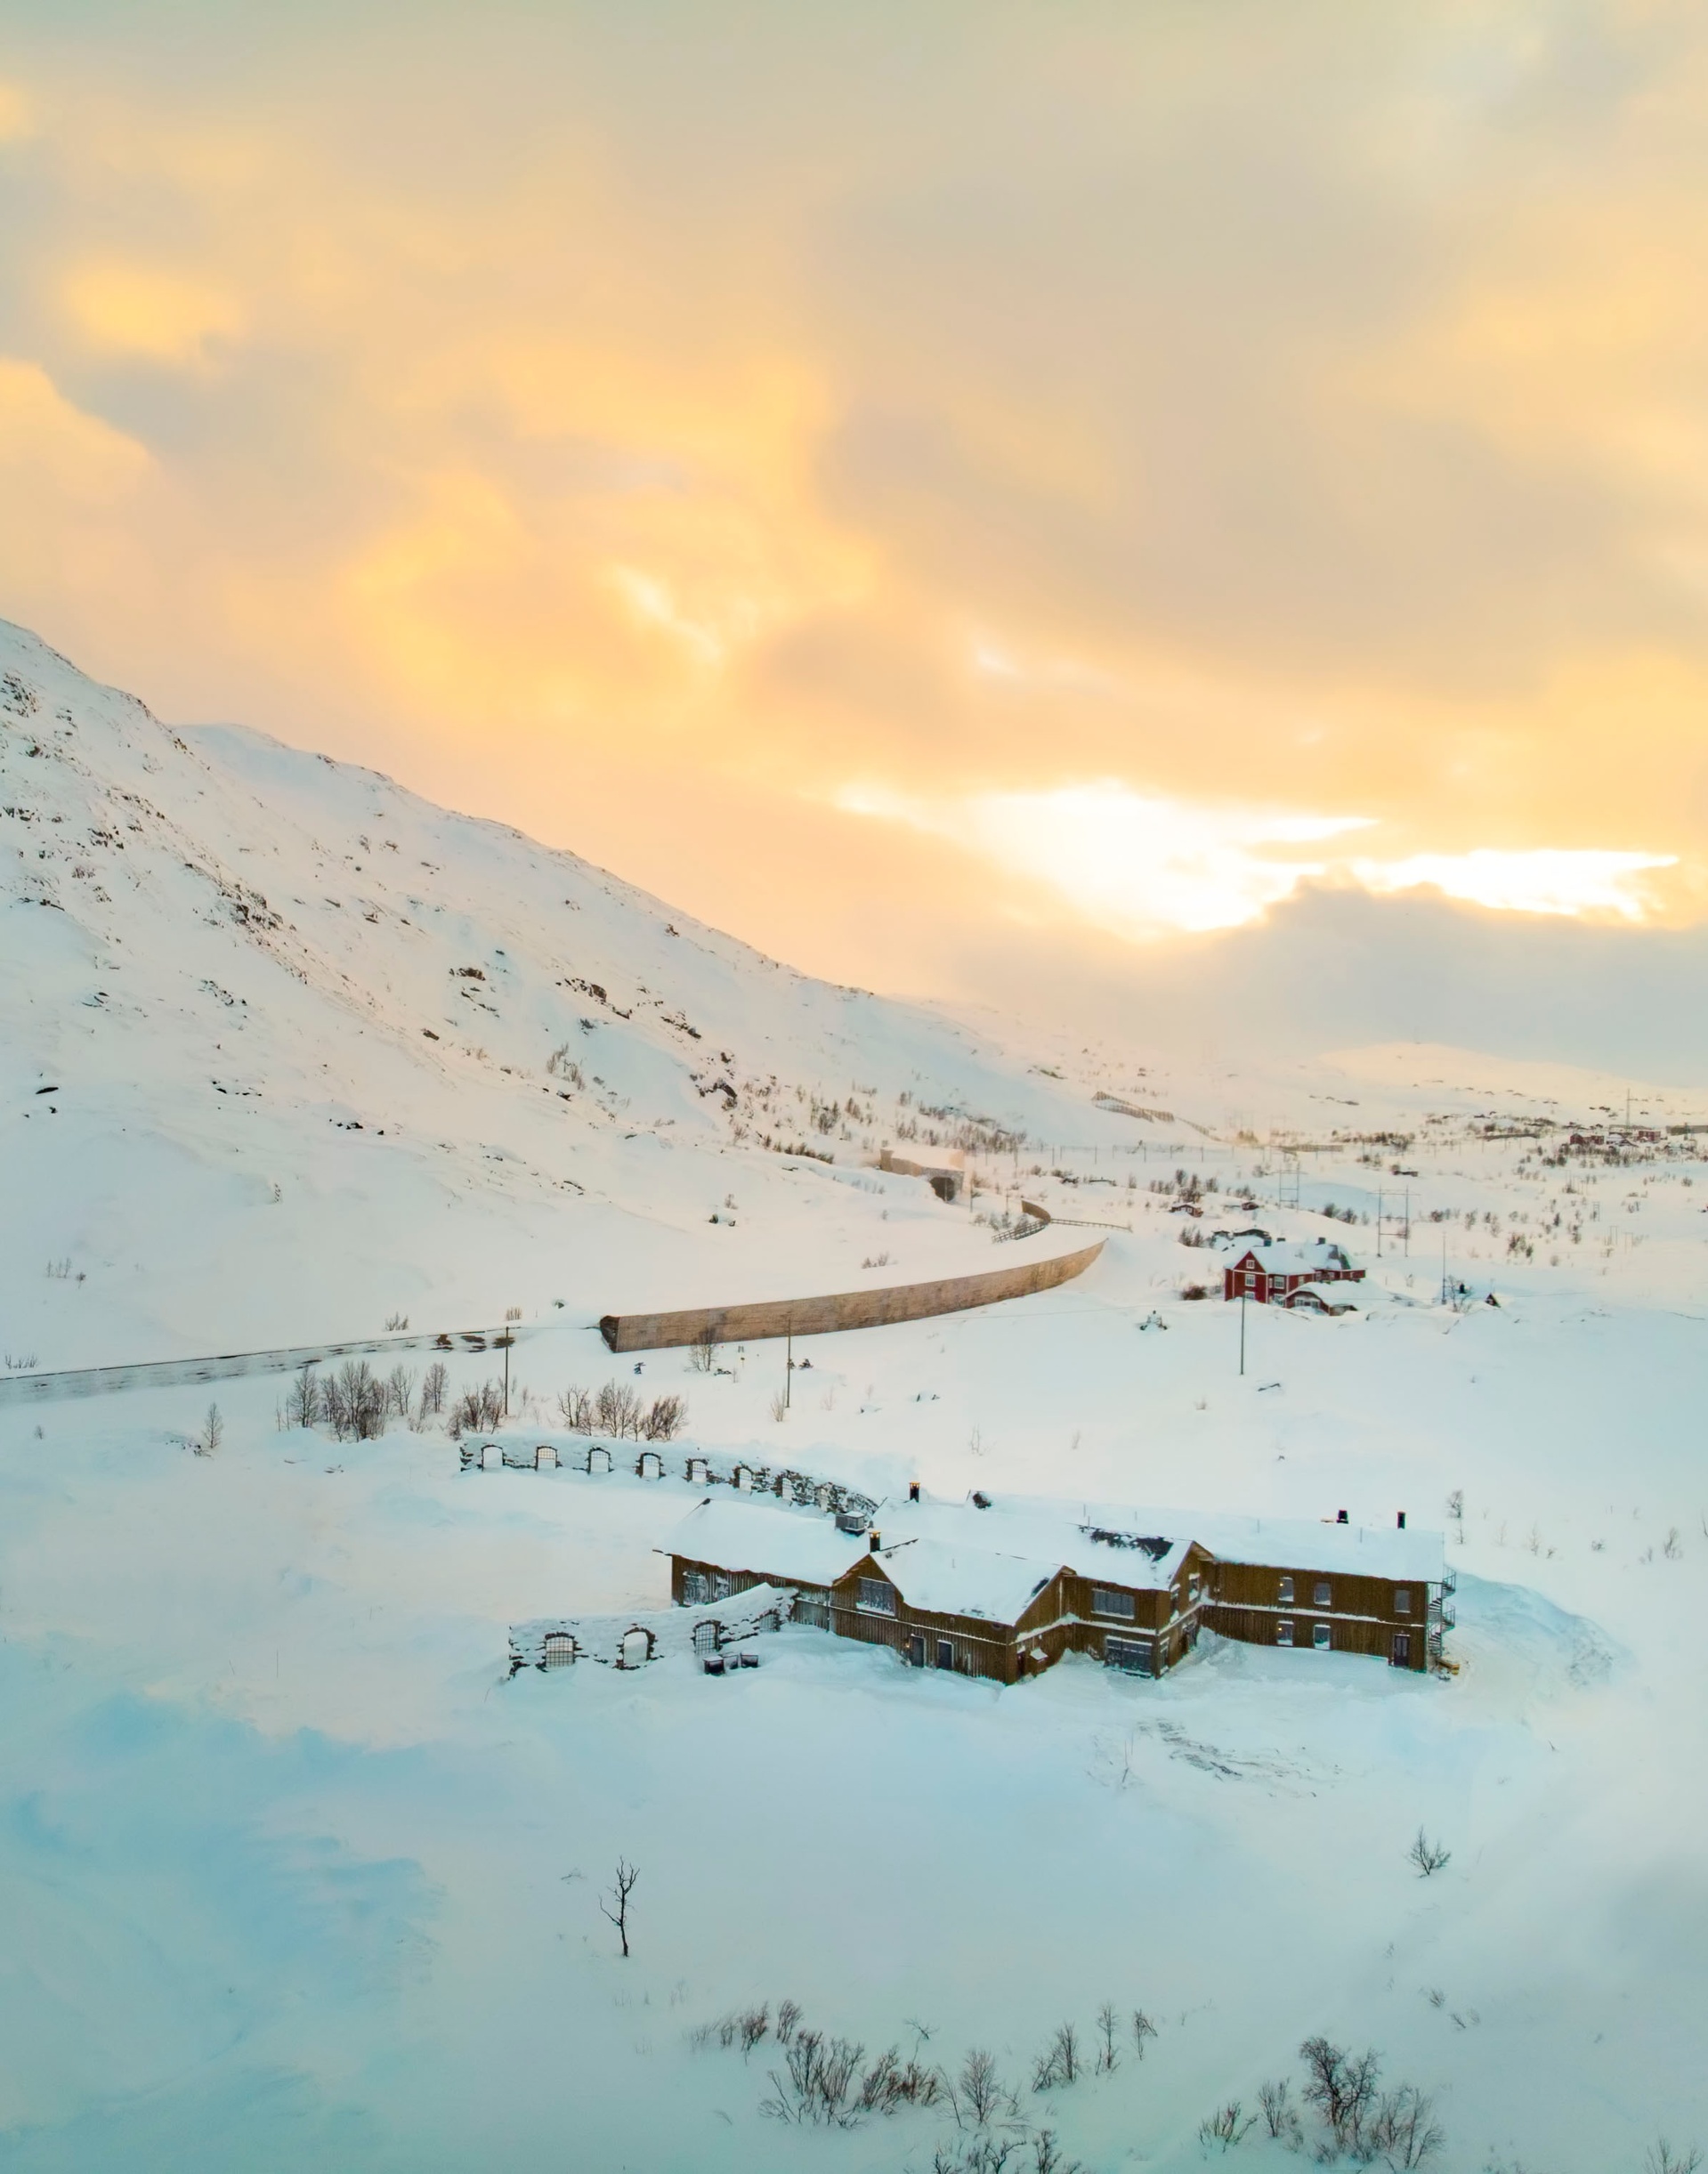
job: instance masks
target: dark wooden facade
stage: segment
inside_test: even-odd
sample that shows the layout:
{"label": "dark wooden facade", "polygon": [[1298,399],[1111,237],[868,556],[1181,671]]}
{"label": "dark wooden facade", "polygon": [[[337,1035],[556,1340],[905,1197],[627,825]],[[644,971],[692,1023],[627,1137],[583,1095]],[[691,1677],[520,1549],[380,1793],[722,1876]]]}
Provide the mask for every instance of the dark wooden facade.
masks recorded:
{"label": "dark wooden facade", "polygon": [[910,1603],[879,1552],[862,1554],[828,1586],[805,1581],[784,1570],[741,1569],[672,1555],[672,1598],[679,1606],[703,1605],[763,1584],[796,1590],[795,1618],[862,1643],[886,1647],[908,1663],[1008,1683],[1041,1672],[1071,1650],[1128,1672],[1160,1678],[1194,1648],[1202,1626],[1236,1641],[1276,1648],[1360,1653],[1421,1674],[1441,1658],[1443,1635],[1453,1620],[1451,1575],[1444,1586],[1376,1576],[1226,1562],[1194,1542],[1167,1586],[1125,1583],[1118,1550],[1103,1575],[1091,1578],[1064,1565],[1008,1621],[984,1615],[920,1609]]}

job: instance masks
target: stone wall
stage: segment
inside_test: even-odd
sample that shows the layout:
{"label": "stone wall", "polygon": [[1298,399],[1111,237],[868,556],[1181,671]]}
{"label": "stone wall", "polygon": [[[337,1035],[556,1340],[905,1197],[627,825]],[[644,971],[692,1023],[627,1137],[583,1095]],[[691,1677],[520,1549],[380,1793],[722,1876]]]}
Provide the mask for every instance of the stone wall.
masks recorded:
{"label": "stone wall", "polygon": [[1074,1252],[972,1275],[865,1291],[666,1312],[603,1317],[599,1325],[605,1342],[614,1352],[693,1345],[699,1342],[735,1343],[870,1328],[984,1306],[1051,1289],[1084,1273],[1104,1249],[1101,1240]]}

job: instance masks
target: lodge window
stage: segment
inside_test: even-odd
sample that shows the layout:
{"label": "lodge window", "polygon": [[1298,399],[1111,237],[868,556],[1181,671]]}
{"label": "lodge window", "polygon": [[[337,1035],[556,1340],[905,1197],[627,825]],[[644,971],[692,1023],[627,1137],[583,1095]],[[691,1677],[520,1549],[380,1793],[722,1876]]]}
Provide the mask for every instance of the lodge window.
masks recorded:
{"label": "lodge window", "polygon": [[1326,1582],[1317,1582],[1314,1588],[1314,1606],[1322,1609],[1331,1608],[1332,1604],[1331,1586]]}
{"label": "lodge window", "polygon": [[1292,1605],[1294,1599],[1294,1581],[1291,1577],[1286,1576],[1280,1578],[1278,1598],[1282,1605]]}
{"label": "lodge window", "polygon": [[894,1616],[896,1612],[896,1596],[894,1588],[883,1579],[862,1577],[857,1583],[857,1608],[861,1610]]}
{"label": "lodge window", "polygon": [[1412,1611],[1412,1597],[1410,1590],[1406,1588],[1396,1588],[1394,1594],[1394,1609],[1396,1615],[1408,1616]]}
{"label": "lodge window", "polygon": [[1318,1623],[1313,1626],[1313,1645],[1315,1650],[1323,1651],[1330,1650],[1332,1643],[1332,1628],[1328,1623]]}
{"label": "lodge window", "polygon": [[1200,1597],[1202,1586],[1201,1575],[1195,1572],[1190,1575],[1188,1587],[1189,1602],[1196,1603]]}
{"label": "lodge window", "polygon": [[719,1571],[713,1574],[711,1581],[711,1599],[719,1600],[730,1597],[733,1590],[732,1578],[728,1573]]}
{"label": "lodge window", "polygon": [[1291,1647],[1294,1643],[1294,1624],[1292,1619],[1283,1619],[1277,1620],[1276,1630],[1276,1643],[1281,1646]]}
{"label": "lodge window", "polygon": [[1095,1614],[1133,1619],[1136,1615],[1136,1602],[1132,1594],[1113,1590],[1094,1587],[1092,1591],[1092,1608]]}
{"label": "lodge window", "polygon": [[702,1572],[691,1571],[684,1574],[683,1580],[683,1602],[687,1605],[703,1604],[710,1599],[709,1581]]}

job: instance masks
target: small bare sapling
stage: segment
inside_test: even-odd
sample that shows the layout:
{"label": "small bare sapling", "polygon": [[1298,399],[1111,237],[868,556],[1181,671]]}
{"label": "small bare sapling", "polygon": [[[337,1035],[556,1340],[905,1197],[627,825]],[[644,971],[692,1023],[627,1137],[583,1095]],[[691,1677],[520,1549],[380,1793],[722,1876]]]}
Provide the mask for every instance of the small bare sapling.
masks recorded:
{"label": "small bare sapling", "polygon": [[1407,1858],[1421,1877],[1429,1877],[1450,1863],[1452,1853],[1438,1841],[1430,1841],[1421,1825],[1407,1852]]}
{"label": "small bare sapling", "polygon": [[224,1422],[216,1403],[209,1403],[202,1437],[194,1446],[198,1455],[210,1456],[216,1455],[223,1440]]}
{"label": "small bare sapling", "polygon": [[609,1901],[602,1895],[599,1908],[619,1931],[622,1958],[627,1959],[630,1954],[627,1918],[630,1896],[638,1878],[638,1870],[625,1859],[619,1857],[614,1877],[614,1888]]}

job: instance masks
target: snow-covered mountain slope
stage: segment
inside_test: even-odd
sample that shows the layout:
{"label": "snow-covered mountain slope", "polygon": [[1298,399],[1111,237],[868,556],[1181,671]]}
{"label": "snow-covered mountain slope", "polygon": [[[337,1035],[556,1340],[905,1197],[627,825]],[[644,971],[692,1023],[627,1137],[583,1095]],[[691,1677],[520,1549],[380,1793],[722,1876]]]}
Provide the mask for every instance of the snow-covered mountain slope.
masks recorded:
{"label": "snow-covered mountain slope", "polygon": [[[231,727],[174,733],[131,697],[95,685],[29,634],[0,624],[0,1103],[12,1129],[12,1240],[0,1288],[8,1345],[45,1366],[376,1331],[394,1310],[445,1322],[652,1303],[781,1294],[812,1281],[883,1281],[861,1263],[885,1252],[902,1275],[988,1265],[991,1232],[940,1205],[918,1181],[854,1176],[870,1148],[914,1129],[1064,1141],[1101,1137],[1112,1122],[1071,1091],[936,1014],[817,982],[686,919],[571,855],[427,805],[387,780]],[[777,1153],[797,1145],[838,1164]]]}

